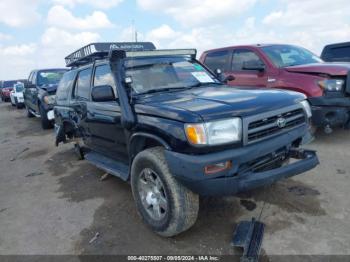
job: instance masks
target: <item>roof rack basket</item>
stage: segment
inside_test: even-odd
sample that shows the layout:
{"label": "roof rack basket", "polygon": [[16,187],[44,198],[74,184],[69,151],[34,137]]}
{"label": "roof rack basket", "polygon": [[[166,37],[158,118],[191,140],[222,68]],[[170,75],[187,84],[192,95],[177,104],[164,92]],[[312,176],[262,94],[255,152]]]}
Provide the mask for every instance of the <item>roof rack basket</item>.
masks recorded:
{"label": "roof rack basket", "polygon": [[107,42],[103,43],[92,43],[85,46],[77,50],[66,57],[65,56],[66,67],[75,67],[86,64],[90,63],[98,59],[102,59],[107,58],[110,51],[111,50],[136,51],[143,51],[154,50],[156,49],[153,43],[149,42],[118,42],[120,43],[112,42]]}

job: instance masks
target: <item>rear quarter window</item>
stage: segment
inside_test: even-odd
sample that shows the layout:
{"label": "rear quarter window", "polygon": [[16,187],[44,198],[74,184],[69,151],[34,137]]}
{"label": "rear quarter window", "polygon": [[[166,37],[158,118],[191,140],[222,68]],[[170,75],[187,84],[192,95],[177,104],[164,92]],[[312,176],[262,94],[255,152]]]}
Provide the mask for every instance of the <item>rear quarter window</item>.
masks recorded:
{"label": "rear quarter window", "polygon": [[350,45],[346,46],[338,47],[331,47],[325,50],[324,54],[322,54],[322,58],[326,61],[345,61],[350,62]]}
{"label": "rear quarter window", "polygon": [[90,82],[91,78],[92,68],[90,67],[91,68],[84,69],[80,71],[79,71],[76,83],[75,82],[74,94],[74,98],[76,99],[89,100],[90,98]]}
{"label": "rear quarter window", "polygon": [[56,100],[59,101],[63,101],[68,99],[70,92],[71,89],[73,85],[76,75],[76,71],[69,71],[64,74],[59,83],[58,88],[56,94]]}

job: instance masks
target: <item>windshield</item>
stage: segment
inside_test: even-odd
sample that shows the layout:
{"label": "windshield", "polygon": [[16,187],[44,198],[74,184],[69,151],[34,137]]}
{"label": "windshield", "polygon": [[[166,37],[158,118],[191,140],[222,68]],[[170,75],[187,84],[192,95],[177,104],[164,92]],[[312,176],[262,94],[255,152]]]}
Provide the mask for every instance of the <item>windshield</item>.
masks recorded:
{"label": "windshield", "polygon": [[301,65],[315,63],[319,63],[324,62],[320,58],[311,52],[303,48],[287,45],[274,45],[270,46],[262,47],[263,52],[268,56],[277,67],[283,67]]}
{"label": "windshield", "polygon": [[131,85],[133,92],[138,94],[142,93],[153,92],[175,89],[182,89],[209,84],[219,84],[220,82],[208,71],[201,65],[195,61],[187,60],[184,58],[180,59],[168,58],[169,59],[164,58],[162,59],[138,59],[138,61],[127,60],[126,68],[127,66],[126,75],[127,77],[131,78]]}
{"label": "windshield", "polygon": [[19,83],[15,85],[15,91],[18,92],[22,92],[24,88],[24,85],[21,83]]}
{"label": "windshield", "polygon": [[52,70],[48,71],[41,71],[38,73],[37,80],[37,84],[38,86],[47,85],[53,85],[58,84],[63,75],[66,71],[67,70]]}

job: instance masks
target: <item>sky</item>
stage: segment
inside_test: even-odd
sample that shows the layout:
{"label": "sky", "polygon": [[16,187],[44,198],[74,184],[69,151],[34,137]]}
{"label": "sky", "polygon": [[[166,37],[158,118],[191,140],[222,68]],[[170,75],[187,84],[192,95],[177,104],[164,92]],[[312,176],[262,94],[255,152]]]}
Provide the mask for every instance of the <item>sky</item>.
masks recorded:
{"label": "sky", "polygon": [[324,45],[337,42],[350,41],[350,5],[348,0],[211,0],[72,0],[0,0],[0,80],[18,79],[27,78],[31,70],[41,68],[65,67],[64,57],[78,48],[91,42],[116,41],[134,41],[137,30],[138,41],[153,41],[158,48],[197,48],[199,53],[207,49],[240,44],[269,43],[284,43],[301,45],[319,55]]}

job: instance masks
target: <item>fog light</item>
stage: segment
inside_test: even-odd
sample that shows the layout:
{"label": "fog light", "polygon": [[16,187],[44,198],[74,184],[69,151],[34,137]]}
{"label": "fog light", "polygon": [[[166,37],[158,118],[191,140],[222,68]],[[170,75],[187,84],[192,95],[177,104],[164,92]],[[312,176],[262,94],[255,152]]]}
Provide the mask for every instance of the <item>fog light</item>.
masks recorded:
{"label": "fog light", "polygon": [[232,163],[231,161],[228,161],[224,162],[213,164],[206,166],[205,165],[205,170],[204,170],[206,175],[208,175],[216,173],[223,171],[232,167]]}

